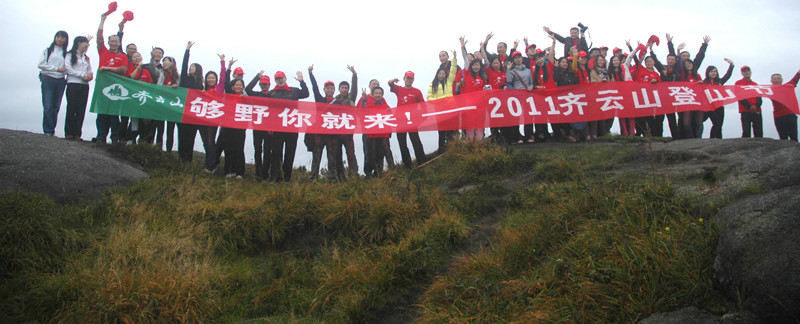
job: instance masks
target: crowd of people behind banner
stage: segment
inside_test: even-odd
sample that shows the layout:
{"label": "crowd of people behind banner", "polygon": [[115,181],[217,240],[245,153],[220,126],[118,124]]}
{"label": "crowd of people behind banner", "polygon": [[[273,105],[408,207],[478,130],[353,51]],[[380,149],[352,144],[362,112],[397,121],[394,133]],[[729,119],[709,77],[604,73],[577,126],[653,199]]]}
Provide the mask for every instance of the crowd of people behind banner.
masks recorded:
{"label": "crowd of people behind banner", "polygon": [[[518,40],[510,50],[505,42],[497,42],[497,53],[488,53],[487,46],[493,34],[488,34],[476,52],[467,52],[465,39],[461,36],[461,57],[466,63],[463,69],[458,65],[457,51],[439,53],[440,64],[426,96],[414,86],[414,72],[406,72],[399,86],[397,78],[388,81],[389,90],[397,96],[397,105],[433,100],[486,89],[524,89],[528,91],[598,82],[700,82],[723,85],[732,77],[734,62],[726,58],[728,67],[723,76],[713,64],[706,67],[704,77],[699,73],[710,39],[707,35],[693,59],[683,43],[675,48],[670,35],[666,35],[668,51],[664,65],[652,50],[661,40],[655,36],[634,48],[626,40],[628,54],[618,47],[609,52],[608,47],[589,48],[584,37],[587,27],[579,24],[564,37],[544,27],[544,31],[552,41],[550,48],[542,49],[524,39],[524,52],[517,51]],[[126,11],[118,33],[104,38],[103,27],[111,9],[102,16],[96,38],[99,61],[98,71],[107,71],[148,83],[220,93],[297,100],[311,96],[302,73],[295,75],[300,87],[288,87],[285,73],[277,70],[272,79],[261,70],[248,84],[244,80],[244,70],[240,67],[232,69],[237,60],[220,54],[220,72],[203,72],[203,67],[196,63],[189,64],[190,50],[194,43],[188,41],[181,66],[160,47],[152,47],[149,63],[145,63],[135,44],[121,45],[125,23],[133,19],[132,13]],[[76,36],[69,51],[69,37],[66,31],[58,31],[52,43],[43,53],[39,63],[43,108],[43,132],[48,135],[54,135],[60,105],[66,89],[67,107],[64,129],[66,140],[80,140],[93,70],[87,53],[92,36]],[[205,172],[214,173],[224,151],[225,156],[224,173],[227,177],[242,178],[245,171],[245,130],[178,123],[177,151],[181,162],[191,162],[196,135],[198,131],[206,153]],[[722,138],[724,107],[709,112],[695,111],[637,118],[618,118],[621,135],[662,137],[665,118],[672,139],[701,138],[704,120],[711,119],[710,138]],[[533,143],[539,141],[590,141],[611,132],[612,119],[562,124],[531,124],[509,127],[492,128],[489,135],[495,142],[509,144]],[[110,134],[111,142],[155,144],[169,152],[173,149],[175,123],[99,114],[96,119],[97,135],[92,142],[105,143]],[[278,182],[291,180],[298,134],[252,130],[256,177]],[[353,135],[305,134],[304,143],[312,155],[311,180],[318,179],[323,149],[328,159],[328,177],[333,180],[359,176]],[[311,65],[307,70],[315,102],[362,107],[389,107],[384,98],[385,93],[378,80],[370,80],[368,88],[358,99],[356,68],[348,66],[352,76],[351,82],[324,82],[321,94]],[[387,167],[394,164],[389,142],[390,134],[380,135],[363,135],[365,175],[378,175]],[[744,137],[762,137],[761,97],[739,101],[739,109]],[[781,139],[798,140],[797,116],[783,104],[773,100],[775,126]],[[403,165],[410,168],[413,163],[406,139],[411,141],[417,164],[426,163],[426,155],[418,133],[396,134]],[[458,131],[439,131],[438,153],[443,153],[449,142],[459,135]],[[465,140],[482,140],[485,134],[485,129],[468,129],[459,133]],[[751,78],[751,68],[745,65],[740,68],[741,78],[735,85],[757,85]],[[772,85],[784,84],[780,73],[771,75]],[[563,56],[556,58],[556,43],[563,43]],[[799,71],[787,84],[796,86],[800,75]],[[258,83],[260,91],[253,90]]]}

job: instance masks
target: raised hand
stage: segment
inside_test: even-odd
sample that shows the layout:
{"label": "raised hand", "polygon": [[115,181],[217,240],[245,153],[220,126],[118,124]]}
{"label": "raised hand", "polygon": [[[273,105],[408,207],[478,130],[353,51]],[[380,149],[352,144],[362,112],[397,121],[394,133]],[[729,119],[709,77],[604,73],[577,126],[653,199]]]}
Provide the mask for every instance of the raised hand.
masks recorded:
{"label": "raised hand", "polygon": [[188,41],[186,48],[188,50],[192,49],[190,48],[196,43],[192,41]]}
{"label": "raised hand", "polygon": [[313,64],[308,67],[308,71],[310,74],[313,70],[314,65]]}
{"label": "raised hand", "polygon": [[708,42],[709,42],[711,38],[707,35],[703,37],[703,42],[704,44],[708,44]]}
{"label": "raised hand", "polygon": [[543,28],[544,32],[547,32],[545,33],[551,34],[551,32],[548,26],[544,26]]}
{"label": "raised hand", "polygon": [[524,43],[527,44],[528,44],[528,38],[526,35],[523,39]]}
{"label": "raised hand", "polygon": [[217,54],[219,58],[221,61],[225,61],[225,54]]}
{"label": "raised hand", "polygon": [[354,66],[347,65],[347,69],[350,71],[351,71],[352,74],[357,74],[355,69]]}
{"label": "raised hand", "polygon": [[672,42],[673,38],[668,32],[666,35],[666,38],[668,42]]}
{"label": "raised hand", "polygon": [[462,47],[466,47],[465,46],[467,42],[464,37],[463,35],[459,37],[459,40]]}
{"label": "raised hand", "polygon": [[485,43],[489,43],[487,42],[494,36],[493,32],[491,32],[486,36],[485,41]]}
{"label": "raised hand", "polygon": [[519,44],[519,40],[517,38],[514,42],[514,48],[517,48]]}
{"label": "raised hand", "polygon": [[399,80],[398,78],[394,78],[394,79],[389,80],[388,83],[391,84],[396,84]]}
{"label": "raised hand", "polygon": [[686,43],[683,43],[679,44],[679,45],[677,49],[678,52],[680,53],[683,48],[685,48]]}
{"label": "raised hand", "polygon": [[629,47],[631,47],[631,44],[629,39],[627,40],[625,40],[625,44]]}
{"label": "raised hand", "polygon": [[728,63],[729,65],[733,65],[734,64],[733,61],[728,58],[724,58],[724,61]]}
{"label": "raised hand", "polygon": [[257,79],[259,79],[263,76],[264,70],[262,70],[256,74]]}
{"label": "raised hand", "polygon": [[[294,78],[298,81],[301,82],[303,81],[303,77],[302,72],[298,71],[296,73],[297,76]],[[313,68],[313,65],[312,66]]]}
{"label": "raised hand", "polygon": [[95,36],[91,35],[87,35],[86,37],[88,42],[90,42],[93,38]]}
{"label": "raised hand", "polygon": [[234,63],[236,63],[238,60],[232,57],[229,61],[228,64],[228,69],[230,69]]}
{"label": "raised hand", "polygon": [[457,56],[456,55],[456,53],[457,53],[455,49],[453,50],[452,51],[454,60]]}

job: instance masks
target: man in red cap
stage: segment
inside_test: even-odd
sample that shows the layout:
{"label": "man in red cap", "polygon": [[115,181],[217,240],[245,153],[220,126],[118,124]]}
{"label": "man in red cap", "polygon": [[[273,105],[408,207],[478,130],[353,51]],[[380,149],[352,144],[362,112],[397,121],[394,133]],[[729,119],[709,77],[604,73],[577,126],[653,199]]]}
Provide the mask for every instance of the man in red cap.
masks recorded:
{"label": "man in red cap", "polygon": [[[318,179],[321,160],[322,152],[330,141],[330,136],[323,134],[315,134],[305,133],[304,142],[308,151],[312,152],[312,164],[308,180],[311,181]],[[315,102],[320,103],[330,103],[334,100],[335,84],[330,80],[325,82],[323,87],[324,97],[320,92],[315,78],[313,74],[313,63],[308,69],[309,76],[314,94]],[[330,145],[327,149],[328,153],[332,152]]]}
{"label": "man in red cap", "polygon": [[[121,51],[119,35],[110,35],[108,38],[109,47],[105,47],[103,32],[104,23],[107,17],[105,13],[101,17],[101,21],[97,31],[97,36],[96,40],[99,56],[99,71],[106,71],[122,75],[127,71],[128,59],[127,55]],[[92,141],[94,142],[105,143],[110,129],[110,136],[112,141],[119,141],[120,121],[120,116],[103,114],[98,114],[96,121],[97,135]]]}
{"label": "man in red cap", "polygon": [[[272,148],[270,173],[272,181],[277,182],[290,182],[291,176],[295,155],[297,145],[298,133],[290,132],[273,132],[271,148]],[[274,74],[274,79],[276,86],[268,92],[267,97],[288,100],[297,100],[309,97],[309,91],[303,79],[302,73],[298,71],[295,79],[300,82],[300,88],[293,87],[289,87],[286,82],[285,72],[279,71]]]}
{"label": "man in red cap", "polygon": [[[257,178],[264,179],[269,179],[269,166],[271,155],[271,138],[272,136],[269,131],[253,130],[253,137],[255,173]],[[248,96],[267,97],[271,83],[269,76],[265,75],[263,70],[256,74],[256,75],[246,87],[245,90]],[[253,90],[257,82],[259,85],[261,90],[260,92]]]}
{"label": "man in red cap", "polygon": [[[751,138],[751,128],[753,133],[754,137],[759,138],[763,137],[763,124],[761,112],[762,101],[761,97],[739,100],[739,110],[742,128],[742,138]],[[740,70],[743,78],[735,82],[735,85],[758,85],[751,78],[752,72],[749,66],[745,65]]]}
{"label": "man in red cap", "polygon": [[565,38],[556,33],[550,31],[549,27],[545,26],[543,28],[545,32],[549,34],[554,36],[558,41],[564,44],[564,56],[570,56],[570,48],[574,46],[577,47],[579,51],[582,50],[588,52],[589,50],[588,46],[581,30],[577,27],[572,27],[570,30],[570,37]]}
{"label": "man in red cap", "polygon": [[[404,73],[404,86],[400,87],[395,84],[400,80],[396,78],[388,82],[390,89],[397,97],[397,106],[424,102],[424,97],[420,90],[413,87],[415,76],[411,70]],[[397,133],[397,138],[401,153],[402,161],[406,168],[411,168],[412,163],[406,139],[407,134],[410,138],[418,166],[426,161],[424,149],[420,138],[418,132],[409,132],[409,133]]]}
{"label": "man in red cap", "polygon": [[[797,115],[793,113],[790,109],[783,104],[774,100],[772,100],[774,110],[773,115],[775,125],[781,140],[787,139],[789,140],[798,141],[798,132]],[[771,83],[774,85],[780,85],[783,81],[781,74],[776,73],[771,76]],[[800,71],[798,71],[791,80],[784,85],[790,85],[795,88],[800,78]]]}

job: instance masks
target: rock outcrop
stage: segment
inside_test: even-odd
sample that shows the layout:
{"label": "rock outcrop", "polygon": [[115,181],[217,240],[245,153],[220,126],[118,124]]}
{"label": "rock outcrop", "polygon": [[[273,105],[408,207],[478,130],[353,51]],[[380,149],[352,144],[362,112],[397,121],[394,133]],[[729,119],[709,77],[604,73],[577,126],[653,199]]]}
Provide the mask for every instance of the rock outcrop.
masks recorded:
{"label": "rock outcrop", "polygon": [[20,131],[0,129],[0,191],[14,190],[35,192],[44,194],[59,202],[65,202],[99,198],[112,187],[129,185],[148,177],[147,173],[128,162],[115,158],[105,150],[99,149],[92,142],[70,141],[60,138]]}

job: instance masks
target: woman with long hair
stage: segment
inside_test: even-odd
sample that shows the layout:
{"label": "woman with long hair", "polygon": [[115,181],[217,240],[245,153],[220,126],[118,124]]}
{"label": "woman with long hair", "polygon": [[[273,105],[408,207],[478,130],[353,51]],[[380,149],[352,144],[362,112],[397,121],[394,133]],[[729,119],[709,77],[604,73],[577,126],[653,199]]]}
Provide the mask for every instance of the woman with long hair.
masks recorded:
{"label": "woman with long hair", "polygon": [[[464,94],[477,91],[482,91],[485,86],[489,84],[488,77],[482,61],[477,59],[470,60],[470,62],[466,71],[462,72],[464,84],[461,89],[461,93]],[[484,128],[478,128],[474,129],[469,129],[465,130],[466,138],[469,140],[480,140],[484,138]]]}
{"label": "woman with long hair", "polygon": [[[701,138],[703,131],[703,116],[704,114],[702,110],[695,110],[691,111],[680,112],[680,122],[683,128],[682,131],[682,138],[686,139],[693,138]],[[681,77],[681,81],[688,82],[702,82],[702,79],[698,73],[693,60],[688,58],[682,61],[682,65],[684,69],[684,72]]]}
{"label": "woman with long hair", "polygon": [[[216,171],[222,152],[220,144],[221,140],[216,138],[218,128],[215,126],[199,126],[198,128],[205,152],[206,156],[204,171],[210,174]],[[205,75],[203,88],[204,92],[211,93],[218,93],[223,94],[225,91],[226,77],[225,54],[218,54],[220,61],[220,75],[213,71],[208,71]]]}
{"label": "woman with long hair", "polygon": [[41,84],[43,111],[43,132],[47,135],[54,136],[59,111],[64,93],[67,83],[65,76],[67,69],[65,65],[67,50],[69,45],[68,32],[61,30],[55,34],[54,38],[49,47],[44,50],[38,64],[40,71],[39,77]]}
{"label": "woman with long hair", "polygon": [[[593,67],[590,71],[590,81],[593,83],[608,82],[608,72],[606,68],[607,64],[607,60],[602,56],[593,57]],[[603,131],[607,129],[606,123],[609,121],[604,119],[605,120],[591,121],[589,123],[589,138],[586,139],[596,139],[599,135],[603,135]],[[610,122],[614,122],[612,118]]]}
{"label": "woman with long hair", "polygon": [[[188,41],[182,63],[181,69],[180,86],[184,88],[202,90],[204,85],[203,69],[201,65],[196,63],[189,64],[190,50],[194,43],[193,41]],[[186,163],[192,161],[195,138],[198,130],[198,126],[190,124],[178,123],[178,147],[179,163]]]}
{"label": "woman with long hair", "polygon": [[[501,89],[506,87],[506,72],[501,60],[498,56],[494,56],[490,57],[486,54],[483,41],[480,46],[480,49],[481,56],[484,61],[486,71],[489,84],[493,90]],[[490,129],[491,138],[496,139],[502,138],[500,128],[494,127]]]}
{"label": "woman with long hair", "polygon": [[79,36],[74,39],[73,44],[65,63],[66,67],[67,83],[66,89],[67,107],[64,130],[66,139],[77,140],[81,140],[82,129],[89,92],[89,83],[93,78],[93,73],[89,58],[86,54],[89,45],[90,37]]}
{"label": "woman with long hair", "polygon": [[[576,85],[580,83],[576,74],[572,67],[571,60],[576,60],[578,53],[577,48],[573,52],[574,57],[570,57],[566,56],[559,59],[558,64],[554,69],[554,77],[557,86],[562,87],[560,86]],[[560,138],[570,142],[576,142],[576,139],[573,135],[572,129],[569,123],[561,123],[559,124],[553,124],[554,132],[558,138]]]}
{"label": "woman with long hair", "polygon": [[[223,140],[222,144],[225,154],[225,161],[224,170],[226,177],[231,178],[242,179],[245,171],[245,159],[244,150],[246,135],[246,130],[242,129],[222,127],[220,131],[220,135]],[[231,83],[230,94],[241,96],[244,95],[245,84],[243,79],[234,79]]]}
{"label": "woman with long hair", "polygon": [[[458,69],[456,51],[452,50],[453,54],[452,60],[450,63],[449,72],[445,67],[440,66],[434,78],[429,86],[427,98],[426,100],[429,101],[453,96],[453,86],[456,73]],[[439,144],[438,153],[440,154],[444,153],[449,142],[452,141],[453,134],[458,132],[453,130],[443,131],[439,130],[438,133],[439,137],[438,144]]]}
{"label": "woman with long hair", "polygon": [[[163,68],[157,81],[157,84],[162,85],[170,86],[174,88],[178,87],[180,79],[177,68],[175,59],[169,56],[167,56],[162,59],[162,64]],[[166,137],[166,151],[171,153],[174,135],[175,122],[167,122]],[[165,128],[163,121],[156,121],[156,130],[157,132],[155,136],[157,146],[160,148],[162,147]]]}
{"label": "woman with long hair", "polygon": [[[725,75],[721,78],[719,77],[719,73],[716,67],[712,65],[707,67],[705,77],[704,83],[714,85],[724,85],[729,80],[732,75],[734,64],[729,58],[723,58],[729,65]],[[710,132],[710,138],[722,138],[722,127],[724,120],[724,106],[721,106],[710,112],[708,112],[709,118],[711,119],[712,125]]]}

